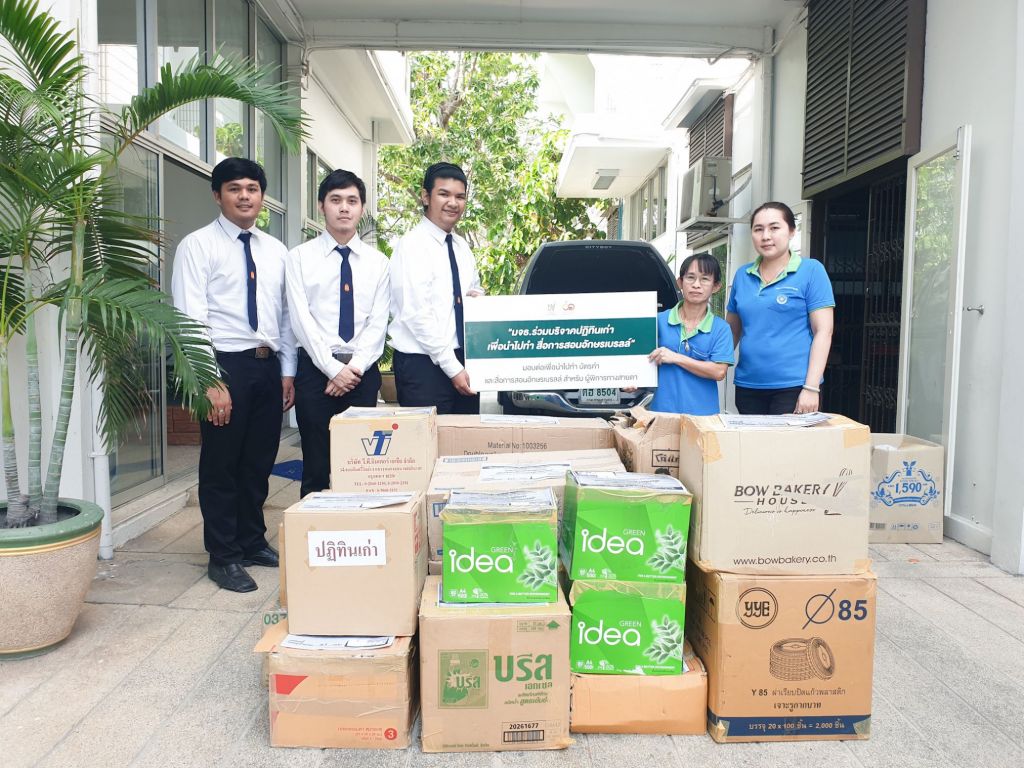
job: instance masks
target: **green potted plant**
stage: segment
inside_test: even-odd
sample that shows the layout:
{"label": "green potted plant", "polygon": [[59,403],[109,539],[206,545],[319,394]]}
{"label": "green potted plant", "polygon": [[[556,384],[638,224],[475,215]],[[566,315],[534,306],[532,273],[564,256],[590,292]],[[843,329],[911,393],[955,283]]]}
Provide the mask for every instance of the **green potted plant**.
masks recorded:
{"label": "green potted plant", "polygon": [[[119,210],[118,158],[150,124],[182,104],[214,98],[234,99],[264,111],[288,148],[295,152],[302,130],[301,112],[285,85],[270,85],[269,70],[258,70],[245,59],[217,57],[213,64],[196,59],[176,71],[164,66],[157,81],[116,114],[93,102],[85,91],[89,70],[72,35],[32,0],[0,0],[0,181],[0,397],[3,465],[7,499],[0,507],[0,657],[38,652],[61,642],[70,632],[95,572],[102,510],[88,501],[59,498],[62,467],[80,362],[102,394],[98,425],[108,446],[141,414],[148,401],[137,357],[142,346],[166,347],[173,359],[180,401],[202,417],[209,405],[204,392],[219,376],[216,362],[199,326],[175,309],[147,274],[159,237],[158,222],[136,218]],[[52,426],[44,436],[37,329],[44,323],[57,323],[62,345],[59,394]],[[26,389],[15,404],[11,384],[12,343],[23,336]],[[14,406],[28,411],[28,435],[15,433]],[[21,441],[28,472],[20,476],[17,446]],[[49,455],[43,472],[44,437],[49,437]]]}

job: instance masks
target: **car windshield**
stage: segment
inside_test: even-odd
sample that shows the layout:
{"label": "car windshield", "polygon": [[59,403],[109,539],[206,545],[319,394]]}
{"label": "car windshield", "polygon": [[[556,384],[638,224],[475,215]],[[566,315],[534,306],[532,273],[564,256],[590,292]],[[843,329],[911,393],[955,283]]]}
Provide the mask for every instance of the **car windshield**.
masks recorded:
{"label": "car windshield", "polygon": [[520,292],[527,294],[657,291],[659,311],[674,305],[679,300],[669,271],[660,256],[652,249],[626,243],[567,245],[545,248],[536,256]]}

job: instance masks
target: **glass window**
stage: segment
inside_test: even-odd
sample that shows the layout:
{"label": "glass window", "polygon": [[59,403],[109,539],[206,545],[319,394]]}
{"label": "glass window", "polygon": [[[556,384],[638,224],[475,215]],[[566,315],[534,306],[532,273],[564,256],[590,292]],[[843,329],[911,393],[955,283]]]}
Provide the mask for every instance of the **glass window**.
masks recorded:
{"label": "glass window", "polygon": [[[249,56],[248,4],[242,0],[214,0],[214,31],[215,49],[218,54],[234,58]],[[230,156],[249,157],[248,108],[239,101],[219,99],[215,101],[215,163]]]}
{"label": "glass window", "polygon": [[[159,347],[142,340],[124,364],[141,373],[142,381],[149,398],[148,406],[140,411],[133,427],[126,429],[119,443],[111,452],[110,469],[111,493],[123,500],[127,492],[161,476],[164,472],[163,431],[161,412],[163,405],[163,374]],[[149,220],[155,227],[158,215],[158,157],[155,153],[136,147],[131,147],[122,154],[117,171],[124,192],[119,206],[124,212]],[[154,256],[150,269],[151,276],[159,280],[159,265],[158,254],[154,245]]]}
{"label": "glass window", "polygon": [[[265,169],[268,179],[267,195],[278,200],[283,200],[284,165],[282,145],[271,123],[261,112],[256,115],[256,159]],[[278,69],[269,77],[270,82],[281,82],[283,75],[281,68],[283,64],[283,45],[262,19],[257,22],[256,36],[256,66],[278,65]]]}
{"label": "glass window", "polygon": [[308,199],[307,210],[307,217],[323,228],[324,219],[318,208],[318,192],[320,184],[332,170],[328,165],[311,151],[308,151],[307,156]]}
{"label": "glass window", "polygon": [[648,183],[651,209],[650,236],[652,240],[661,233],[659,226],[661,218],[661,199],[656,184],[656,175]]}
{"label": "glass window", "polygon": [[99,64],[100,102],[115,109],[126,104],[139,90],[138,41],[136,0],[99,0],[97,7],[97,18],[99,38]]}
{"label": "glass window", "polygon": [[645,240],[650,240],[650,230],[649,226],[650,218],[650,203],[649,185],[645,183],[642,187],[641,191],[640,214],[640,239]]}
{"label": "glass window", "polygon": [[663,233],[667,231],[667,177],[666,168],[664,165],[659,168],[658,175],[658,183],[657,187],[660,204],[660,212],[659,233]]}
{"label": "glass window", "polygon": [[257,220],[256,225],[259,229],[283,241],[284,237],[284,218],[283,214],[275,210],[264,207],[261,212]]}
{"label": "glass window", "polygon": [[[198,55],[206,53],[206,13],[205,0],[161,0],[158,4],[157,26],[158,64],[162,67],[168,63],[175,69]],[[160,119],[159,128],[161,136],[200,158],[206,158],[205,133],[206,129],[205,106],[202,102],[182,106]]]}
{"label": "glass window", "polygon": [[724,319],[726,313],[725,309],[726,305],[728,266],[728,245],[727,241],[722,241],[709,249],[710,254],[719,262],[722,278],[722,287],[717,293],[713,295],[710,302],[710,306],[714,314],[718,315]]}

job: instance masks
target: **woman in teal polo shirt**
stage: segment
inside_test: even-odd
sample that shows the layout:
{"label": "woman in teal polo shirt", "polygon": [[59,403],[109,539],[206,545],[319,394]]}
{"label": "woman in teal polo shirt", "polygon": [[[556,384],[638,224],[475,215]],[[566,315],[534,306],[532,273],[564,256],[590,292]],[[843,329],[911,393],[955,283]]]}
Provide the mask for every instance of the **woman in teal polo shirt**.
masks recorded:
{"label": "woman in teal polo shirt", "polygon": [[683,261],[677,281],[684,299],[673,308],[659,313],[657,323],[659,347],[649,355],[649,359],[659,365],[657,390],[649,408],[655,411],[701,415],[717,414],[720,410],[717,382],[723,379],[728,368],[734,361],[733,346],[730,329],[724,320],[714,315],[709,306],[710,299],[721,287],[721,272],[718,260],[706,253],[690,256]]}
{"label": "woman in teal polo shirt", "polygon": [[777,202],[765,202],[751,216],[751,233],[757,259],[736,272],[727,309],[727,318],[734,342],[741,344],[735,378],[735,404],[741,414],[760,414],[811,413],[820,408],[820,387],[831,344],[834,298],[831,283],[821,262],[793,255],[788,247],[796,229],[794,214],[787,205]]}

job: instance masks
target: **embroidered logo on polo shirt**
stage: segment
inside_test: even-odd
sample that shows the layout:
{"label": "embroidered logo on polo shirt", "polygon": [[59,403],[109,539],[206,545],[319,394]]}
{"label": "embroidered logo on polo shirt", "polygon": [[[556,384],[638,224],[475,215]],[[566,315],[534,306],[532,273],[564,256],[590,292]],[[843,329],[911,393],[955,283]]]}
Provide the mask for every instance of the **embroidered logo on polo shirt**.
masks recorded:
{"label": "embroidered logo on polo shirt", "polygon": [[776,302],[781,305],[787,304],[788,300],[788,296],[784,294],[779,294],[776,298]]}

